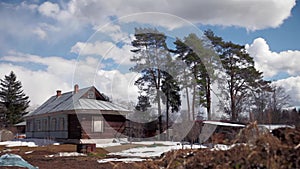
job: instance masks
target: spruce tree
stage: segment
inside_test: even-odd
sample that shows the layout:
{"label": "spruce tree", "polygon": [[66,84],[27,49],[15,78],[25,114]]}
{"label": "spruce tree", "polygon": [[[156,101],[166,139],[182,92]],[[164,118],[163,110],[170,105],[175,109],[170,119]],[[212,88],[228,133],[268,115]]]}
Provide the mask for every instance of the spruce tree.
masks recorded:
{"label": "spruce tree", "polygon": [[20,81],[18,81],[16,76],[12,70],[9,75],[5,75],[4,79],[0,79],[1,80],[0,87],[0,99],[1,103],[5,106],[5,110],[3,111],[2,112],[1,116],[3,117],[3,121],[5,126],[11,126],[21,121],[24,114],[26,114],[25,110],[28,108],[29,104],[29,97],[25,95],[22,89],[22,85]]}

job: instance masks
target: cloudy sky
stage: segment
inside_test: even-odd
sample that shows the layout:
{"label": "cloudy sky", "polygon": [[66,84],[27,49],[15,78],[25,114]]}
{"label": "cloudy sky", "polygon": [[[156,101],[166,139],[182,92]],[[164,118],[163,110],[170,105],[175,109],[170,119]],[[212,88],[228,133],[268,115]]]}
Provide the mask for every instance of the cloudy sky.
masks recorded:
{"label": "cloudy sky", "polygon": [[132,65],[129,61],[132,36],[135,27],[154,26],[168,34],[171,38],[182,37],[189,32],[196,32],[201,34],[201,30],[211,29],[219,36],[226,40],[245,45],[250,55],[255,59],[257,69],[263,71],[266,79],[284,87],[293,99],[293,105],[300,105],[300,22],[300,7],[297,0],[245,0],[241,1],[233,0],[185,0],[165,0],[161,1],[139,0],[122,1],[110,0],[66,0],[50,1],[34,0],[28,1],[14,0],[0,1],[0,79],[13,70],[23,85],[25,93],[31,98],[31,105],[38,105],[42,103],[59,89],[63,91],[70,91],[77,82],[82,88],[93,84],[101,91],[115,99],[122,98],[132,98],[137,89],[132,85],[137,75],[127,70]]}

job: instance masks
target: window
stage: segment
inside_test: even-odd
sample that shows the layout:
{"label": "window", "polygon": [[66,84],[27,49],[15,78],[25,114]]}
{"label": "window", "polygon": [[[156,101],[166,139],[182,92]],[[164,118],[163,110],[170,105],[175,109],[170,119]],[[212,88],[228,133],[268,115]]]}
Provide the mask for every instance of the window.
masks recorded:
{"label": "window", "polygon": [[95,94],[94,91],[88,91],[88,98],[90,99],[94,99],[95,98]]}
{"label": "window", "polygon": [[60,117],[62,118],[59,118],[59,122],[58,125],[59,123],[58,130],[64,130],[65,126],[65,122],[64,118]]}
{"label": "window", "polygon": [[33,125],[32,127],[33,124],[31,120],[28,120],[26,126],[27,126],[26,129],[28,131],[33,131]]}
{"label": "window", "polygon": [[43,119],[42,125],[42,129],[43,131],[47,131],[48,127],[48,123],[47,119]]}
{"label": "window", "polygon": [[57,123],[56,118],[52,118],[51,123],[51,129],[52,131],[56,131],[56,129]]}
{"label": "window", "polygon": [[37,131],[41,131],[41,122],[42,121],[38,120],[36,122],[36,129]]}
{"label": "window", "polygon": [[93,132],[103,132],[104,130],[104,124],[102,118],[99,116],[93,116],[92,121],[92,126]]}

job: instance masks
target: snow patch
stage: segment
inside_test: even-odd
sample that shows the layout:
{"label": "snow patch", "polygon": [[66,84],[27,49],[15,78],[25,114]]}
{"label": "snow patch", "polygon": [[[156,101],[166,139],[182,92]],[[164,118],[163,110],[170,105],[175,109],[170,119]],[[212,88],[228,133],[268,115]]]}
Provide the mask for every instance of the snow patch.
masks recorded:
{"label": "snow patch", "polygon": [[245,127],[245,125],[232,123],[223,122],[215,121],[203,121],[204,124],[208,124],[220,126],[236,127]]}
{"label": "snow patch", "polygon": [[66,157],[81,156],[88,156],[86,154],[75,152],[60,152],[57,154],[51,155],[47,155],[44,157],[51,157],[49,158],[54,157]]}
{"label": "snow patch", "polygon": [[[148,146],[140,147],[128,149],[120,152],[109,153],[108,155],[113,155],[125,157],[138,157],[147,158],[160,157],[162,154],[172,150],[185,149],[189,149],[192,147],[189,145],[181,145],[180,143],[176,142],[134,142],[134,144],[139,144],[150,145]],[[200,148],[208,148],[202,145],[193,145],[193,148],[197,149]]]}
{"label": "snow patch", "polygon": [[97,160],[98,163],[102,163],[113,162],[126,162],[124,163],[138,162],[145,161],[145,159],[137,158],[107,158],[109,159],[105,159]]}
{"label": "snow patch", "polygon": [[119,146],[122,144],[120,143],[106,143],[102,144],[96,144],[96,148],[103,148],[115,146]]}
{"label": "snow patch", "polygon": [[3,145],[7,147],[11,147],[22,146],[32,147],[36,147],[39,145],[37,145],[33,142],[29,142],[15,141],[7,141],[3,142],[0,142],[0,145]]}

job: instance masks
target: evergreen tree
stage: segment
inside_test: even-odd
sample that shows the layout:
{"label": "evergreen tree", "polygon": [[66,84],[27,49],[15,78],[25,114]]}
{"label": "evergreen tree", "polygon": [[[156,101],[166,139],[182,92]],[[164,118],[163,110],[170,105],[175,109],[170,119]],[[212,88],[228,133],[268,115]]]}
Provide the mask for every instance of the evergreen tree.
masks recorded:
{"label": "evergreen tree", "polygon": [[0,89],[0,100],[5,107],[6,108],[3,112],[2,117],[4,117],[4,121],[6,126],[11,126],[21,121],[23,115],[27,113],[24,111],[28,108],[29,104],[29,97],[25,95],[22,89],[22,85],[20,81],[17,80],[16,76],[12,70],[9,75],[5,75],[4,79],[2,80],[1,78]]}
{"label": "evergreen tree", "polygon": [[[162,122],[162,101],[164,93],[162,92],[162,88],[163,82],[166,77],[166,72],[170,72],[169,68],[173,67],[167,66],[172,59],[168,48],[166,42],[166,36],[160,32],[155,29],[147,28],[135,28],[135,40],[132,41],[132,45],[136,49],[131,50],[134,54],[130,60],[136,64],[129,70],[141,73],[141,77],[136,80],[135,84],[139,89],[142,95],[148,97],[153,102],[157,104],[158,113],[159,129],[160,133],[164,132],[163,131]],[[144,98],[141,97],[139,100]]]}
{"label": "evergreen tree", "polygon": [[[171,109],[172,114],[174,112],[178,112],[181,105],[180,90],[178,83],[170,74],[166,73],[164,75],[165,77],[163,81],[162,82],[162,92],[164,93],[163,102],[165,103],[166,107],[166,127],[168,130],[169,126],[169,111],[171,107]],[[166,135],[167,133],[167,138],[169,138],[169,132],[167,129]]]}
{"label": "evergreen tree", "polygon": [[[207,109],[208,119],[211,119],[211,86],[213,79],[213,75],[215,67],[214,64],[214,53],[207,44],[204,39],[201,39],[194,34],[190,34],[184,38],[184,42],[179,39],[175,42],[176,48],[173,52],[178,54],[178,58],[185,62],[188,67],[188,70],[184,69],[182,78],[183,82],[182,85],[185,91],[186,91],[188,107],[188,114],[190,114],[190,106],[191,108],[192,118],[194,121],[195,117],[195,107],[201,105]],[[189,90],[192,90],[192,99],[191,106],[189,104],[190,103],[188,93]]]}
{"label": "evergreen tree", "polygon": [[245,50],[244,46],[232,43],[233,42],[225,42],[221,37],[215,36],[211,30],[208,30],[204,33],[211,42],[214,47],[220,58],[226,74],[227,75],[225,81],[227,82],[227,86],[224,89],[227,93],[229,99],[230,105],[225,111],[231,116],[231,120],[235,121],[239,119],[239,113],[243,112],[244,102],[247,101],[247,97],[249,97],[249,91],[253,91],[257,90],[264,81],[262,78],[262,72],[257,71],[254,66],[254,60]]}
{"label": "evergreen tree", "polygon": [[135,107],[136,110],[144,112],[148,110],[149,107],[150,109],[151,105],[151,104],[149,100],[149,98],[150,97],[141,95],[139,96],[138,97],[138,102],[136,106]]}

